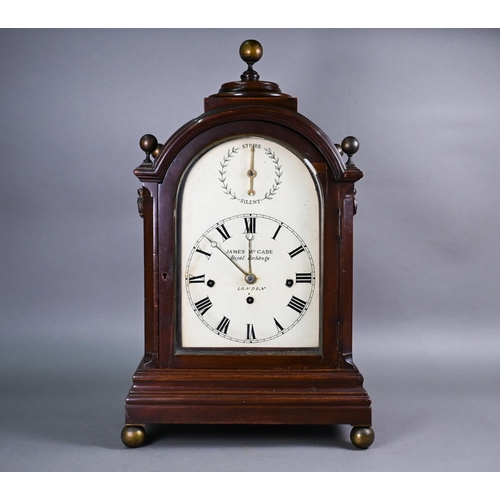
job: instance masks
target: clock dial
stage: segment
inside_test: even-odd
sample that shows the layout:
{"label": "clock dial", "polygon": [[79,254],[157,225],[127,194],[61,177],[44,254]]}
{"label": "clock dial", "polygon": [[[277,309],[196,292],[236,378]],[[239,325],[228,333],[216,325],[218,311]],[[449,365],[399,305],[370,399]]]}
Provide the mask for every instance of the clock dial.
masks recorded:
{"label": "clock dial", "polygon": [[179,277],[180,315],[180,347],[185,348],[221,348],[241,350],[273,348],[318,348],[321,334],[319,273],[321,266],[321,201],[313,167],[285,145],[265,137],[245,136],[232,138],[209,147],[196,158],[186,172],[179,194],[181,202],[179,216],[181,252],[180,257],[182,273]]}
{"label": "clock dial", "polygon": [[216,223],[203,233],[194,244],[188,259],[184,278],[187,296],[192,309],[206,328],[224,340],[246,344],[255,344],[268,342],[291,331],[307,313],[315,294],[316,274],[314,261],[306,242],[289,226],[282,221],[266,215],[249,213],[232,216]]}
{"label": "clock dial", "polygon": [[290,153],[280,145],[264,139],[255,137],[251,137],[214,150],[212,155],[219,160],[218,178],[222,192],[230,198],[244,204],[259,204],[267,200],[272,200],[279,192],[282,182],[283,169],[282,154],[286,156]]}

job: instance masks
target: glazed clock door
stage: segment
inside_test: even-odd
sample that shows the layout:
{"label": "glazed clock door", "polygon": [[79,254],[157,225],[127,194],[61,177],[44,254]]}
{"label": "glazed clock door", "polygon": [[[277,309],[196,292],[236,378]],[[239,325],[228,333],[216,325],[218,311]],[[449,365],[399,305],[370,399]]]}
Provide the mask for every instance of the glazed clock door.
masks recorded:
{"label": "glazed clock door", "polygon": [[193,160],[184,173],[177,198],[178,249],[178,296],[180,300],[177,347],[179,353],[206,349],[239,352],[260,351],[273,348],[274,352],[307,349],[319,349],[321,341],[322,202],[315,171],[311,164],[287,145],[267,137],[254,135],[231,137],[208,146]]}

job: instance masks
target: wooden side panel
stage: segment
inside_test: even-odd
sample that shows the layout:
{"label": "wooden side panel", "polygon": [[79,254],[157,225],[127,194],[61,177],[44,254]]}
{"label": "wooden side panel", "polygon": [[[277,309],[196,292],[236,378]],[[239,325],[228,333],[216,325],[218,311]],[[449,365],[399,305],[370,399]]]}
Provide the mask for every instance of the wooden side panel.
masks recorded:
{"label": "wooden side panel", "polygon": [[142,195],[144,227],[143,231],[144,245],[144,310],[145,332],[145,358],[153,367],[156,363],[158,358],[157,354],[158,350],[158,310],[159,306],[158,285],[157,219],[157,184],[153,183],[143,183]]}
{"label": "wooden side panel", "polygon": [[339,232],[340,262],[340,267],[338,276],[340,293],[339,298],[339,315],[341,355],[342,355],[341,362],[344,366],[346,362],[352,365],[352,342],[353,278],[353,218],[354,214],[353,183],[342,183],[339,188],[340,193]]}

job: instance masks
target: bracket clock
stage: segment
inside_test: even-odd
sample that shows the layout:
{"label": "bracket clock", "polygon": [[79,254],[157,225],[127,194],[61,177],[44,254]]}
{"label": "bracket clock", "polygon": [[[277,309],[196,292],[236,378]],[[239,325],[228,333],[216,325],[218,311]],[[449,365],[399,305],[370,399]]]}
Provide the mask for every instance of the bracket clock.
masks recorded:
{"label": "bracket clock", "polygon": [[371,425],[371,401],[363,387],[363,378],[352,360],[352,303],[353,217],[356,211],[355,184],[363,175],[351,160],[360,145],[353,136],[345,138],[340,146],[333,143],[315,124],[297,112],[297,99],[282,92],[276,83],[261,81],[253,66],[262,57],[262,46],[256,40],[247,40],[240,46],[240,56],[248,66],[238,81],[223,84],[218,93],[205,98],[203,114],[180,128],[163,146],[149,133],[139,141],[146,158],[134,172],[142,183],[137,204],[144,223],[145,313],[145,350],[127,397],[122,442],[130,448],[144,444],[146,424],[351,424],[351,443],[360,448],[368,448],[375,438]]}

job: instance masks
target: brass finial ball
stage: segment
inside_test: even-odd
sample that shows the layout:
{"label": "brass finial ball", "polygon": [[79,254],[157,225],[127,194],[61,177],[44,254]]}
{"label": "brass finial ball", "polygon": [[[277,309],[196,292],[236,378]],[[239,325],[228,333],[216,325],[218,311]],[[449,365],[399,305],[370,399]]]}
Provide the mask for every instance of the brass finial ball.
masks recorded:
{"label": "brass finial ball", "polygon": [[359,149],[359,142],[356,138],[352,136],[347,136],[349,137],[344,138],[341,145],[343,151],[349,156],[351,156],[355,154]]}
{"label": "brass finial ball", "polygon": [[254,40],[246,40],[241,44],[239,53],[241,58],[248,64],[252,65],[260,60],[263,54],[263,50],[262,46],[258,41]]}
{"label": "brass finial ball", "polygon": [[145,153],[149,154],[153,152],[157,147],[158,146],[158,142],[155,136],[151,134],[146,134],[141,137],[140,142],[140,147]]}

